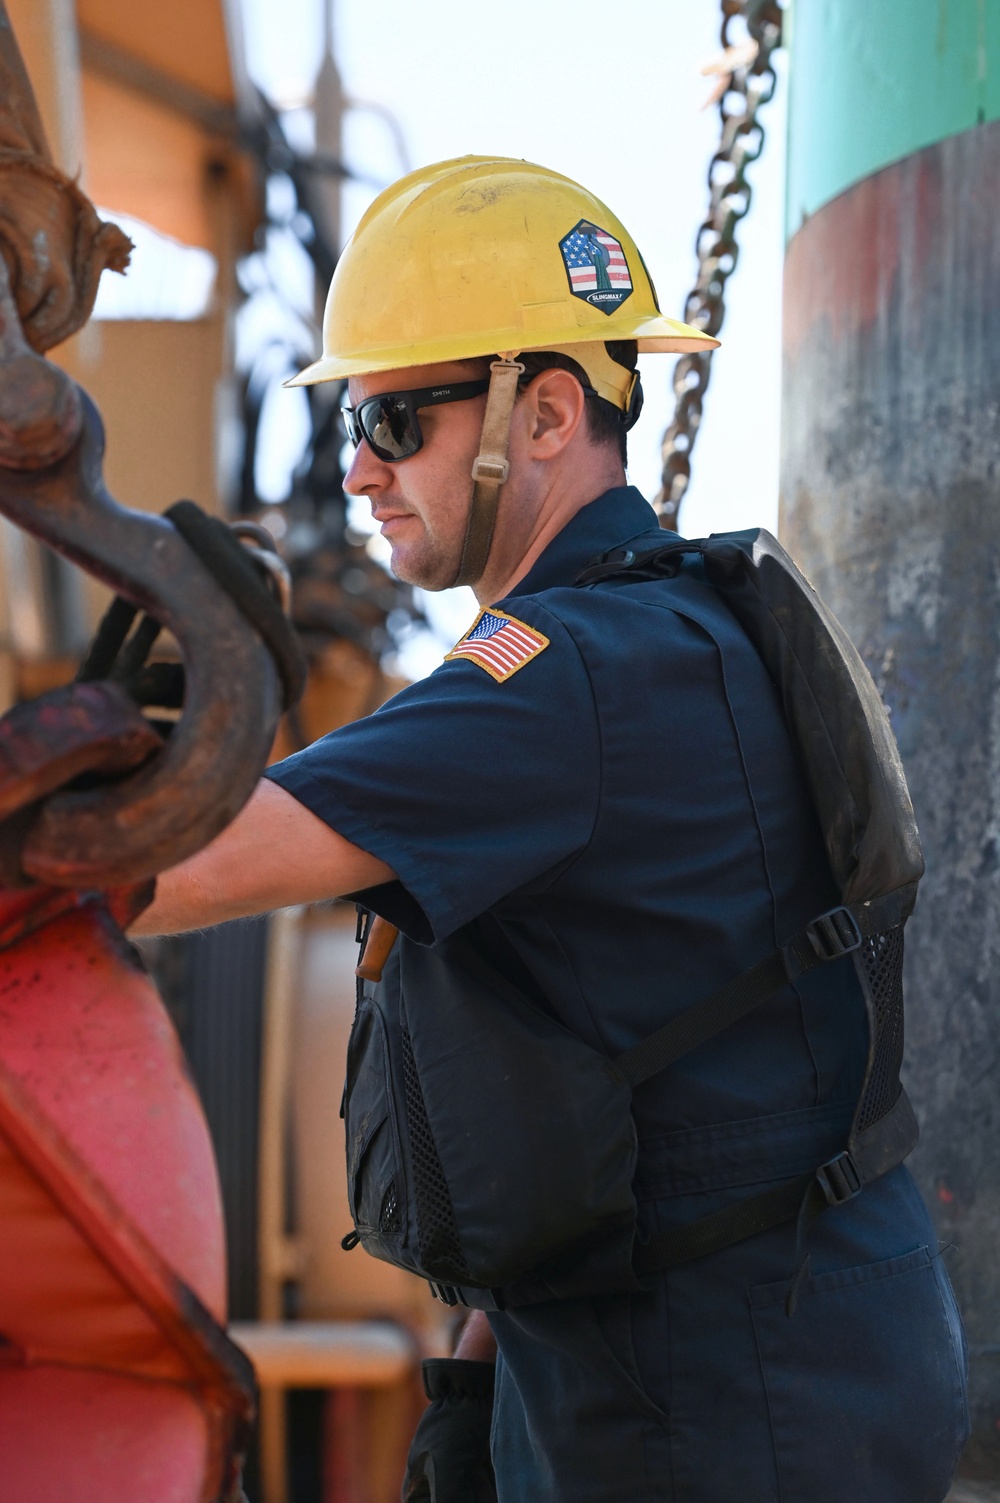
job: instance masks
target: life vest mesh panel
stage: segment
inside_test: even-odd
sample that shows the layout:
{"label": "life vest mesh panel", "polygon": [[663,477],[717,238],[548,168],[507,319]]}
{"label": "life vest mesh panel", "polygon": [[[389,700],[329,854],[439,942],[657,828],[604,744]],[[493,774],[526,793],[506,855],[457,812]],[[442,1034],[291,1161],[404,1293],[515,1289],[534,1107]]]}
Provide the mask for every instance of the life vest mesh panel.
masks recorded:
{"label": "life vest mesh panel", "polygon": [[871,1068],[857,1113],[855,1131],[863,1132],[884,1116],[895,1104],[901,1090],[899,1075],[903,1056],[904,1033],[903,1014],[903,971],[904,927],[900,926],[866,939],[861,946],[860,957],[870,992],[874,1035]]}
{"label": "life vest mesh panel", "polygon": [[463,1284],[470,1276],[461,1248],[453,1205],[429,1123],[414,1061],[409,1031],[405,1027],[402,1031],[402,1056],[405,1098],[411,1148],[413,1175],[412,1183],[421,1260],[424,1266],[440,1269],[442,1278]]}
{"label": "life vest mesh panel", "polygon": [[399,1231],[401,1222],[399,1204],[395,1179],[393,1179],[386,1190],[381,1207],[379,1219],[379,1232],[383,1237],[390,1236]]}

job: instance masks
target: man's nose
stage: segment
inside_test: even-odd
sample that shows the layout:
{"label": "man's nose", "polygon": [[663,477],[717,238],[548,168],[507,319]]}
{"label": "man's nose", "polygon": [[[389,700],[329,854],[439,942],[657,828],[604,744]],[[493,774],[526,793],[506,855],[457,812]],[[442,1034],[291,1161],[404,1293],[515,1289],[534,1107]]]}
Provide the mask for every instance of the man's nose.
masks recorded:
{"label": "man's nose", "polygon": [[371,496],[388,487],[393,479],[391,467],[374,453],[363,439],[356,448],[343,483],[344,490],[349,494]]}

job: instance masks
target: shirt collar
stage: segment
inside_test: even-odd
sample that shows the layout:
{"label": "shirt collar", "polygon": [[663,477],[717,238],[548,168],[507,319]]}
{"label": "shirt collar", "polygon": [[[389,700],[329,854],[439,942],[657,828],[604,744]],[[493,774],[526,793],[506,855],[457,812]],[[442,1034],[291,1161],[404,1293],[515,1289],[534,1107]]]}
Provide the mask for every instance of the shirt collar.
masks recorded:
{"label": "shirt collar", "polygon": [[579,573],[593,557],[628,543],[644,534],[660,535],[658,518],[652,508],[635,487],[624,486],[611,489],[580,509],[545,549],[526,574],[507,594],[507,598],[537,593],[541,590],[572,584]]}

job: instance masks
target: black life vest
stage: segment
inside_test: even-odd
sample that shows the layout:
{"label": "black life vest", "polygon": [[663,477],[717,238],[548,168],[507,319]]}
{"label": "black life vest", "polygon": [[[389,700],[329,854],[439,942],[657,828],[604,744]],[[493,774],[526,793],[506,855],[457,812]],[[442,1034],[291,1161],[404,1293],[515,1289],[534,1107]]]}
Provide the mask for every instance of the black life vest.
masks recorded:
{"label": "black life vest", "polygon": [[[767,531],[755,530],[692,541],[673,539],[641,554],[618,548],[589,565],[575,582],[581,587],[672,577],[689,554],[701,554],[704,572],[748,634],[777,686],[818,816],[841,906],[815,918],[774,952],[615,1059],[602,1055],[554,1020],[490,963],[464,930],[433,947],[396,947],[383,985],[360,983],[345,1086],[349,1197],[356,1230],[344,1241],[428,1279],[439,1298],[488,1309],[642,1287],[658,1270],[710,1253],[797,1218],[800,1244],[815,1216],[850,1199],[905,1158],[917,1141],[917,1124],[899,1078],[903,1041],[902,988],[903,927],[912,909],[924,866],[913,811],[889,720],[867,668],[843,630],[778,542]],[[865,1000],[869,1035],[868,1063],[843,1151],[811,1171],[683,1226],[638,1241],[633,1186],[638,1157],[631,1091],[759,1006],[805,972],[831,962],[853,965]],[[419,996],[419,1017],[406,1014],[405,995]]]}

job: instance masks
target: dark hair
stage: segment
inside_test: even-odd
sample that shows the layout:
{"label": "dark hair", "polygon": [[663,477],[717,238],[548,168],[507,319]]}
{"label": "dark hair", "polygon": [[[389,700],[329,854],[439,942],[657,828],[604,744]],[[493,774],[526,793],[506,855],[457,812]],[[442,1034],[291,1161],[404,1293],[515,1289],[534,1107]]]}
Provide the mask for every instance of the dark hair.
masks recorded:
{"label": "dark hair", "polygon": [[[626,414],[610,402],[596,395],[585,397],[585,412],[588,434],[592,441],[600,445],[610,445],[617,449],[623,465],[627,464],[627,431],[625,423]],[[578,362],[560,351],[521,352],[516,358],[526,367],[518,385],[523,387],[547,369],[563,369],[570,373],[584,386],[590,386],[587,374]],[[638,352],[636,340],[605,341],[605,348],[610,358],[630,372],[636,369]],[[488,374],[488,357],[474,357],[460,362]]]}
{"label": "dark hair", "polygon": [[[627,464],[627,432],[624,420],[626,414],[603,397],[588,394],[584,400],[588,434],[595,444],[617,447],[623,465]],[[557,368],[566,370],[585,386],[590,384],[586,373],[579,363],[561,352],[540,351],[521,353],[517,358],[526,368],[519,380],[519,386],[526,385],[544,370]],[[636,340],[605,341],[605,348],[610,358],[630,372],[636,369],[638,352]]]}

